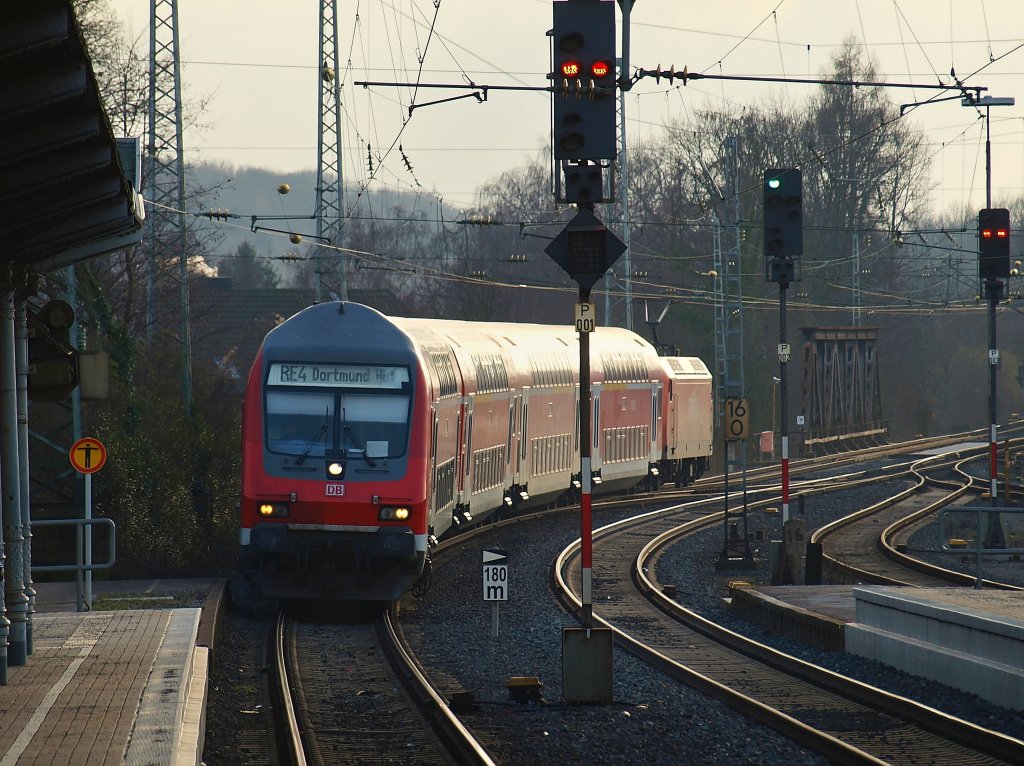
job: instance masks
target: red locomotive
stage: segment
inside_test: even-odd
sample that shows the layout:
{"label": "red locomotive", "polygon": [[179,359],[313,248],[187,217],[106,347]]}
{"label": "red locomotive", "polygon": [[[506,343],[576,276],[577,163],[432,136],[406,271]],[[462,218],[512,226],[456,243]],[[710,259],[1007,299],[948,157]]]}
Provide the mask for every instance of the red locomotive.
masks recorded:
{"label": "red locomotive", "polygon": [[[371,308],[346,301],[313,305],[290,318],[268,333],[250,373],[244,401],[240,574],[266,597],[388,601],[397,599],[425,572],[432,542],[462,527],[503,512],[579,497],[579,345],[572,327],[388,317]],[[592,464],[594,492],[607,492],[668,481],[683,485],[705,472],[712,449],[712,377],[699,358],[659,357],[652,345],[627,329],[599,328],[592,336],[593,435]]]}

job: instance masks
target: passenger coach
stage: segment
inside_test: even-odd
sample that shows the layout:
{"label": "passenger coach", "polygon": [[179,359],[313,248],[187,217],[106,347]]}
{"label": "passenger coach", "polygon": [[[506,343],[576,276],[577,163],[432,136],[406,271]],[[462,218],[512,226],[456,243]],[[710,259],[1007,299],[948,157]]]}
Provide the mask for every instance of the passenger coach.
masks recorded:
{"label": "passenger coach", "polygon": [[[240,575],[269,597],[394,601],[425,571],[431,544],[444,535],[498,513],[579,497],[579,341],[572,327],[386,317],[372,308],[347,302],[312,305],[269,332],[250,372],[244,403]],[[622,328],[599,328],[592,336],[593,433],[592,466],[595,492],[627,489],[642,481],[656,487],[662,478],[684,484],[703,473],[711,450],[711,380],[700,359],[660,359],[649,342]]]}

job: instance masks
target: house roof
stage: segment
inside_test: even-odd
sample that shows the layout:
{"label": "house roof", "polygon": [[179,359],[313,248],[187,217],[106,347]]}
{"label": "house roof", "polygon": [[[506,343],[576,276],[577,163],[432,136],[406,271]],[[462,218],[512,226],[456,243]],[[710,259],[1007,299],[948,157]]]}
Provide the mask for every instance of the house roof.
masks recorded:
{"label": "house roof", "polygon": [[141,240],[142,205],[121,167],[116,141],[103,108],[94,73],[69,0],[0,3],[0,179],[0,262],[18,264],[40,272],[128,246]]}
{"label": "house roof", "polygon": [[[191,328],[193,359],[204,359],[216,363],[243,378],[248,371],[265,336],[273,327],[299,311],[314,303],[313,289],[235,288],[229,278],[191,280]],[[351,301],[371,306],[386,314],[399,312],[400,304],[388,290],[365,290],[355,289],[348,292]]]}

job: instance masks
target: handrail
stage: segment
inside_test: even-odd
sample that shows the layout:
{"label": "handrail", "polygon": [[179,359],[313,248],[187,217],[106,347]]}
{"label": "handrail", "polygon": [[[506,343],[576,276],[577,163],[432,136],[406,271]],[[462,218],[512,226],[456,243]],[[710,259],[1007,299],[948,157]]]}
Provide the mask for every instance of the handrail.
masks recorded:
{"label": "handrail", "polygon": [[76,550],[81,552],[83,544],[83,527],[87,525],[104,525],[108,527],[109,535],[109,558],[108,562],[87,564],[81,563],[66,565],[32,565],[32,572],[81,571],[91,571],[113,568],[115,561],[115,534],[116,528],[113,520],[105,517],[92,518],[33,520],[31,523],[33,527],[42,526],[49,526],[76,525]]}

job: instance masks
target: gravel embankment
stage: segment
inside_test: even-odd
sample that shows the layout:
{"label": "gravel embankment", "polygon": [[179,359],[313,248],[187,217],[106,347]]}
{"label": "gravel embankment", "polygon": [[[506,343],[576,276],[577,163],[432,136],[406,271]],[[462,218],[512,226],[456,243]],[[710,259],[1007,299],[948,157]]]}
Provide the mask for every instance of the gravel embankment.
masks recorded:
{"label": "gravel embankment", "polygon": [[[670,679],[617,647],[613,655],[613,704],[608,706],[576,706],[561,703],[561,628],[579,625],[563,611],[548,588],[549,569],[556,554],[579,535],[579,514],[565,512],[548,522],[496,532],[493,539],[461,554],[436,575],[433,588],[424,600],[402,610],[402,625],[411,644],[427,668],[440,668],[475,696],[482,710],[465,718],[471,729],[491,731],[493,721],[506,727],[502,742],[488,741],[495,761],[502,764],[623,763],[670,764],[695,763],[763,764],[769,762],[817,764],[825,760],[736,713],[728,707]],[[500,605],[498,638],[492,637],[492,606],[482,601],[481,550],[492,547],[509,550],[510,600]],[[537,676],[544,685],[544,704],[510,703],[505,683],[511,676]],[[595,583],[595,610],[599,611],[600,585]],[[595,526],[615,520],[596,514]]]}

